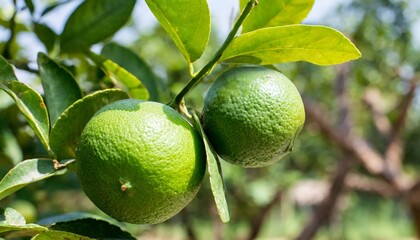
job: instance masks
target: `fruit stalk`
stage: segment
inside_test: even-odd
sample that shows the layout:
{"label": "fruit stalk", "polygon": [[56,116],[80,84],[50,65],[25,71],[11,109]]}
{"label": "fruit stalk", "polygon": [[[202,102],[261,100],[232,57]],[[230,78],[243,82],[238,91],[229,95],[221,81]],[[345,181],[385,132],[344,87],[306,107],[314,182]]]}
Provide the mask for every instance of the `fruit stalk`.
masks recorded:
{"label": "fruit stalk", "polygon": [[237,33],[240,27],[253,8],[254,6],[258,4],[258,0],[249,0],[249,1],[241,13],[239,17],[232,28],[227,37],[221,46],[217,51],[213,57],[198,73],[194,74],[192,79],[190,81],[172,101],[168,105],[175,109],[180,110],[179,106],[183,98],[188,91],[194,86],[205,76],[212,70],[221,57],[223,53],[232,41]]}

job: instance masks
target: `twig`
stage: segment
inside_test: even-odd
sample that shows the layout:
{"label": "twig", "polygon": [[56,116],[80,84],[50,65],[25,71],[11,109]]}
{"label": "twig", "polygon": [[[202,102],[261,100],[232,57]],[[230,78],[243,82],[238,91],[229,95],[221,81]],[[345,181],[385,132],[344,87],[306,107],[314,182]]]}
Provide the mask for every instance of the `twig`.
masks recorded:
{"label": "twig", "polygon": [[348,174],[345,180],[346,188],[357,191],[371,193],[379,195],[383,197],[391,197],[399,195],[399,191],[394,187],[388,183],[381,180],[368,177],[359,174],[351,173],[349,174]]}
{"label": "twig", "polygon": [[[407,93],[401,103],[400,110],[399,114],[395,123],[393,126],[388,144],[384,154],[386,163],[387,170],[388,174],[397,175],[397,176],[393,177],[398,180],[399,179],[398,175],[402,174],[401,173],[401,166],[402,162],[403,154],[404,143],[401,137],[401,133],[404,128],[408,113],[408,111],[412,103],[415,93],[417,86],[415,77],[410,82],[409,89]],[[398,184],[404,184],[402,183],[395,183]]]}

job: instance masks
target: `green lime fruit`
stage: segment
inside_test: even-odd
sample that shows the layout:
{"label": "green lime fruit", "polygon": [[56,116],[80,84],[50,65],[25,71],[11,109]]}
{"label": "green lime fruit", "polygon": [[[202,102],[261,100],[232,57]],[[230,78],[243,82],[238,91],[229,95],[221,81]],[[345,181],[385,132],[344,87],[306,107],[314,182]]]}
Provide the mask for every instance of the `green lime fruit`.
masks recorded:
{"label": "green lime fruit", "polygon": [[293,83],[278,71],[261,67],[239,67],[228,71],[219,76],[211,86],[205,96],[202,117],[203,127],[211,143],[221,158],[231,163],[245,167],[262,167],[267,166],[279,160],[289,153],[292,149],[295,139],[303,127],[305,116],[304,106],[300,95]]}
{"label": "green lime fruit", "polygon": [[102,108],[92,117],[83,130],[76,152],[77,172],[78,178],[85,193],[97,207],[110,216],[120,221],[141,224],[153,224],[165,221],[178,213],[193,199],[199,189],[205,174],[205,149],[201,138],[188,121],[173,109],[166,105],[160,103],[128,99],[114,102]]}

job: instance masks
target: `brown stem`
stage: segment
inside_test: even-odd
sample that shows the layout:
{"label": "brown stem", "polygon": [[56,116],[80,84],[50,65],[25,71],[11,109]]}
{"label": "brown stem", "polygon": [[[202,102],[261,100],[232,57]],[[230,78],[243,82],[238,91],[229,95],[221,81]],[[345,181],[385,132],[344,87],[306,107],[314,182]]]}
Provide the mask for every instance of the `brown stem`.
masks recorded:
{"label": "brown stem", "polygon": [[359,174],[352,173],[348,174],[345,180],[346,188],[351,190],[370,193],[379,195],[386,198],[391,197],[393,197],[399,195],[399,193],[396,188],[389,184],[390,183],[385,182],[382,180],[372,178],[361,175]]}
{"label": "brown stem", "polygon": [[373,119],[374,124],[376,128],[381,134],[383,136],[388,138],[391,133],[391,123],[388,118],[379,104],[383,102],[383,100],[378,89],[374,88],[371,88],[366,91],[363,98],[363,101],[368,107],[371,112]]}
{"label": "brown stem", "polygon": [[[348,173],[350,172],[352,163],[351,158],[347,156],[343,156],[341,160],[338,163],[329,193],[319,207],[315,211],[311,218],[296,239],[303,240],[312,239],[315,235],[321,226],[325,224],[332,216],[336,207],[338,200],[345,188],[345,180]],[[347,85],[348,81],[347,74],[349,70],[348,64],[345,64],[340,67],[335,83],[336,82],[337,99],[339,104],[339,113],[337,121],[337,128],[341,130],[339,134],[345,136],[349,135],[351,127],[350,108],[349,97],[347,93]],[[333,135],[333,132],[329,133]]]}

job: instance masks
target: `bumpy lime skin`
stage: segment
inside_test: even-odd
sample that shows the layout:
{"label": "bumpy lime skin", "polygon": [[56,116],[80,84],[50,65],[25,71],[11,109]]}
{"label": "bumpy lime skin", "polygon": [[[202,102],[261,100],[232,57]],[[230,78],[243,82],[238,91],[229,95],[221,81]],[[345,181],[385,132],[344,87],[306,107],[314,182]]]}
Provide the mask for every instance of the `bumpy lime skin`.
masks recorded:
{"label": "bumpy lime skin", "polygon": [[153,224],[162,222],[177,214],[193,199],[199,189],[205,174],[205,152],[202,140],[189,122],[173,109],[163,104],[130,99],[117,101],[100,109],[92,118],[83,130],[76,154],[77,170],[78,178],[85,193],[97,207],[110,216],[120,221],[139,224]]}
{"label": "bumpy lime skin", "polygon": [[293,83],[278,71],[262,67],[238,67],[223,73],[212,85],[205,96],[202,117],[203,127],[210,141],[221,158],[231,163],[245,167],[251,168],[268,166],[281,159],[291,151],[296,137],[302,129],[305,119],[304,106],[300,95]]}

